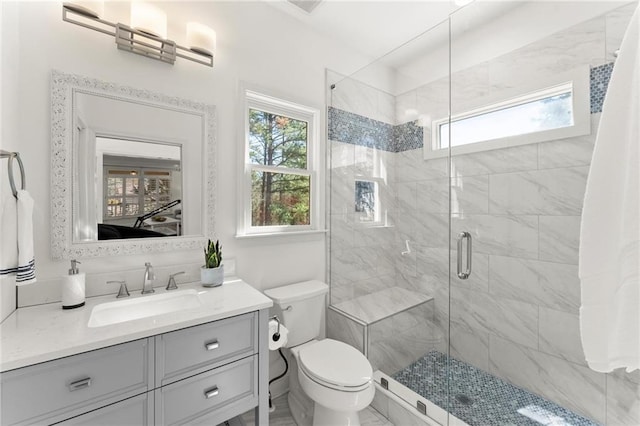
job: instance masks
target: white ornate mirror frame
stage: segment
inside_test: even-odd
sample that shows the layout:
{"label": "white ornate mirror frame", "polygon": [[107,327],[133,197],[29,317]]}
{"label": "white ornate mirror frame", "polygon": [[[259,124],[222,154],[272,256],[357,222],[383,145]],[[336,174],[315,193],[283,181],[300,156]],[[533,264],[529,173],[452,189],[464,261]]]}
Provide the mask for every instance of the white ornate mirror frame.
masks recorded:
{"label": "white ornate mirror frame", "polygon": [[[154,252],[201,249],[207,237],[211,237],[215,229],[216,159],[216,111],[215,106],[90,78],[53,70],[52,74],[51,87],[51,134],[52,138],[51,151],[51,258],[56,259],[66,259],[86,257],[118,256]],[[202,193],[205,198],[201,204],[203,211],[202,235],[194,235],[163,238],[149,238],[110,240],[103,240],[92,242],[74,242],[72,228],[72,166],[73,158],[72,145],[73,99],[75,89],[113,99],[172,109],[177,111],[200,115],[203,120],[203,140],[204,148]]]}

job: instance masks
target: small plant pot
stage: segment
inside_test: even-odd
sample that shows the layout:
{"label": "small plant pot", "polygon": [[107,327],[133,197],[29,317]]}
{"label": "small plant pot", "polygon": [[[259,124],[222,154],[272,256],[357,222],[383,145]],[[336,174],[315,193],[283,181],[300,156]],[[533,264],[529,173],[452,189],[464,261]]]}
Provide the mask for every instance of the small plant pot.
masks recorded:
{"label": "small plant pot", "polygon": [[201,282],[204,287],[216,287],[222,285],[224,281],[224,265],[220,265],[219,267],[213,268],[209,268],[201,267]]}

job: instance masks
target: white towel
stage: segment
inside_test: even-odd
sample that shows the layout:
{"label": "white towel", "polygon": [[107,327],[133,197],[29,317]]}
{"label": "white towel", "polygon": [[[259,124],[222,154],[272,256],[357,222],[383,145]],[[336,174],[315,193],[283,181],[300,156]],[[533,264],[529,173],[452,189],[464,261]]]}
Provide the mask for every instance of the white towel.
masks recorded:
{"label": "white towel", "polygon": [[17,190],[17,199],[11,195],[3,203],[0,221],[0,230],[1,234],[0,243],[0,276],[15,274],[17,286],[36,282],[35,271],[33,228],[33,213],[34,201],[26,190]]}
{"label": "white towel", "polygon": [[634,14],[623,40],[612,74],[604,104],[587,184],[581,223],[579,270],[582,292],[580,313],[581,335],[585,358],[590,368],[600,372],[609,372],[617,368],[626,368],[627,373],[640,368],[640,173],[640,26],[639,8]]}

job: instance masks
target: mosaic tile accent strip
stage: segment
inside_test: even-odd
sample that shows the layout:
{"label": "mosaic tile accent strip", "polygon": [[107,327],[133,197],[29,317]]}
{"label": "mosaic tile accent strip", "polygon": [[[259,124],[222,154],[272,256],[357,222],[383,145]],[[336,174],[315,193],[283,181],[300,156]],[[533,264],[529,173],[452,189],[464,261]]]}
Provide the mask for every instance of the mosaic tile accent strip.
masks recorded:
{"label": "mosaic tile accent strip", "polygon": [[[437,351],[431,351],[414,363],[394,375],[394,379],[446,410],[447,406],[447,386],[449,386],[451,397],[449,412],[472,426],[503,425],[534,426],[547,425],[584,426],[598,426],[594,422],[537,395],[515,386],[484,371]],[[447,365],[449,369],[449,384],[447,378]]]}
{"label": "mosaic tile accent strip", "polygon": [[[335,108],[328,107],[328,129],[329,139],[341,142],[369,147],[391,152],[402,152],[423,147],[423,128],[418,126],[413,122],[409,122],[395,126],[353,113]],[[590,110],[592,114],[601,112],[605,96],[614,64],[614,62],[598,66],[592,67],[590,71]]]}
{"label": "mosaic tile accent strip", "polygon": [[591,114],[602,112],[603,101],[607,90],[612,71],[615,63],[613,62],[599,66],[592,67],[590,71],[590,94]]}
{"label": "mosaic tile accent strip", "polygon": [[393,131],[394,147],[393,152],[400,152],[420,148],[423,146],[423,128],[416,125],[415,122],[411,121],[403,124],[394,126]]}
{"label": "mosaic tile accent strip", "polygon": [[341,142],[374,148],[386,151],[393,151],[394,142],[393,138],[394,130],[392,125],[349,112],[331,107],[329,107],[328,114],[328,135],[329,139]]}

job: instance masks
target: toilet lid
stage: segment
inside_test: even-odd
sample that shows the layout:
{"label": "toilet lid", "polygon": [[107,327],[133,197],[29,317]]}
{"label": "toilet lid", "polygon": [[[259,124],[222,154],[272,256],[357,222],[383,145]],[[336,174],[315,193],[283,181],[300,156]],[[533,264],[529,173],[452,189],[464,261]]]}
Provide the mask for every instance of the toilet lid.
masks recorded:
{"label": "toilet lid", "polygon": [[330,339],[325,339],[301,349],[299,353],[299,362],[304,371],[317,381],[330,385],[342,387],[359,387],[368,383],[372,378],[372,368],[368,360],[363,354],[353,347],[344,343]]}

